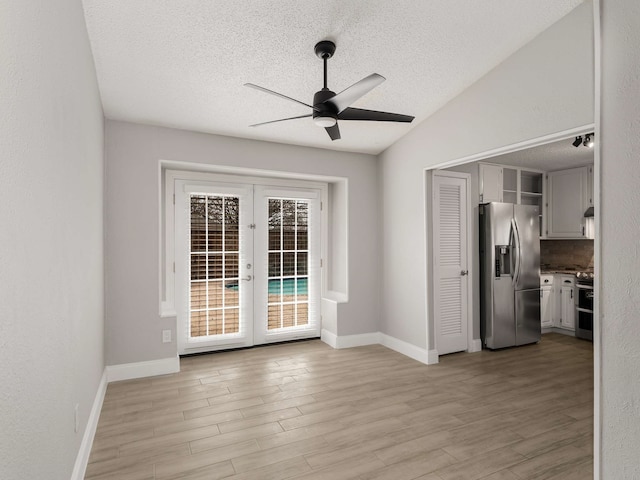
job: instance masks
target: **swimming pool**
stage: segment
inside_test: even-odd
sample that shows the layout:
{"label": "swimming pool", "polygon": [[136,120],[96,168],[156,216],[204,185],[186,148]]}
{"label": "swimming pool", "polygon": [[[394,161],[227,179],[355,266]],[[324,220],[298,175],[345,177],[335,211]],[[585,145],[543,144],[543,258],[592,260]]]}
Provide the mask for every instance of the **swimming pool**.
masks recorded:
{"label": "swimming pool", "polygon": [[[308,295],[308,278],[299,278],[297,279],[292,278],[282,279],[282,284],[280,279],[270,279],[268,282],[268,294],[281,294],[281,286],[283,295],[294,295],[295,293],[296,280],[297,282],[297,291],[298,295]],[[226,284],[226,288],[237,291],[238,290],[238,286],[237,282],[231,282]]]}

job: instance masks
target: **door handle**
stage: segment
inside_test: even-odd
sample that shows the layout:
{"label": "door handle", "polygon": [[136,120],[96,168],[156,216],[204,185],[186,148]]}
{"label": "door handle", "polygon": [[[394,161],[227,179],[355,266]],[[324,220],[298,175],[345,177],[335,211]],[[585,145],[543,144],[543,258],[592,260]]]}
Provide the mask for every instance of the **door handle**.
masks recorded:
{"label": "door handle", "polygon": [[253,277],[250,275],[246,276],[248,277],[240,278],[240,280],[248,281],[251,281]]}
{"label": "door handle", "polygon": [[463,276],[468,275],[468,270],[461,270],[460,275]]}
{"label": "door handle", "polygon": [[515,286],[519,280],[520,274],[521,259],[520,242],[520,236],[517,224],[513,218],[511,220],[511,225],[513,234],[514,246],[514,250],[512,250],[512,256],[515,252],[515,267],[512,273],[512,284]]}

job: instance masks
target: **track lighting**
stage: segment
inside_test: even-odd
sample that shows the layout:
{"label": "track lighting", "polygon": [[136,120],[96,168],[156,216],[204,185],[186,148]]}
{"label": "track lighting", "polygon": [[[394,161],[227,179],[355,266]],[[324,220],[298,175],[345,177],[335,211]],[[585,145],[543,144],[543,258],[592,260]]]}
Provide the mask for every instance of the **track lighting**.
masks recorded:
{"label": "track lighting", "polygon": [[573,146],[577,148],[581,145],[582,145],[589,148],[593,148],[594,146],[594,138],[595,134],[593,132],[584,135],[584,141],[582,137],[583,136],[577,136],[573,142],[572,143]]}
{"label": "track lighting", "polygon": [[587,134],[585,135],[584,146],[589,148],[593,148],[594,144],[594,141],[592,135],[594,134]]}

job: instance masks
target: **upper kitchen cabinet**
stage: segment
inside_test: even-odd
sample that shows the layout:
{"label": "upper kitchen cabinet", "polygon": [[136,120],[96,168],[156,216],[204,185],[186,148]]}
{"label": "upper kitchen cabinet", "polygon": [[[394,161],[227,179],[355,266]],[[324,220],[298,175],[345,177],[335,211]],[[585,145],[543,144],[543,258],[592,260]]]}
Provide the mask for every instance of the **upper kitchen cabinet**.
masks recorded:
{"label": "upper kitchen cabinet", "polygon": [[552,172],[547,174],[548,190],[548,204],[546,237],[551,238],[587,238],[584,215],[588,207],[593,206],[593,170],[590,166]]}
{"label": "upper kitchen cabinet", "polygon": [[539,207],[540,232],[542,236],[544,195],[544,172],[516,167],[479,163],[479,203],[499,202],[529,205],[535,205]]}
{"label": "upper kitchen cabinet", "polygon": [[499,202],[516,204],[537,205],[542,209],[543,187],[543,176],[544,172],[500,165],[479,163],[479,203]]}
{"label": "upper kitchen cabinet", "polygon": [[479,203],[499,202],[503,202],[503,167],[498,165],[479,164],[479,192],[480,196]]}

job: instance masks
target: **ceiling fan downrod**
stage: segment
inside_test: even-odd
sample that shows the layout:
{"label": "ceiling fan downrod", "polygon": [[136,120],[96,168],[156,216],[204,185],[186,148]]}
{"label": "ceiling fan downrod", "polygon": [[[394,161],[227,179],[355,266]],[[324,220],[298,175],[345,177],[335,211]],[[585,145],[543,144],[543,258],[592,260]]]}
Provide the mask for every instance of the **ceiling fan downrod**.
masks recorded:
{"label": "ceiling fan downrod", "polygon": [[317,56],[323,60],[324,72],[324,84],[323,88],[328,90],[327,83],[327,60],[332,57],[335,52],[336,46],[332,41],[326,40],[318,42],[315,46],[315,52]]}

